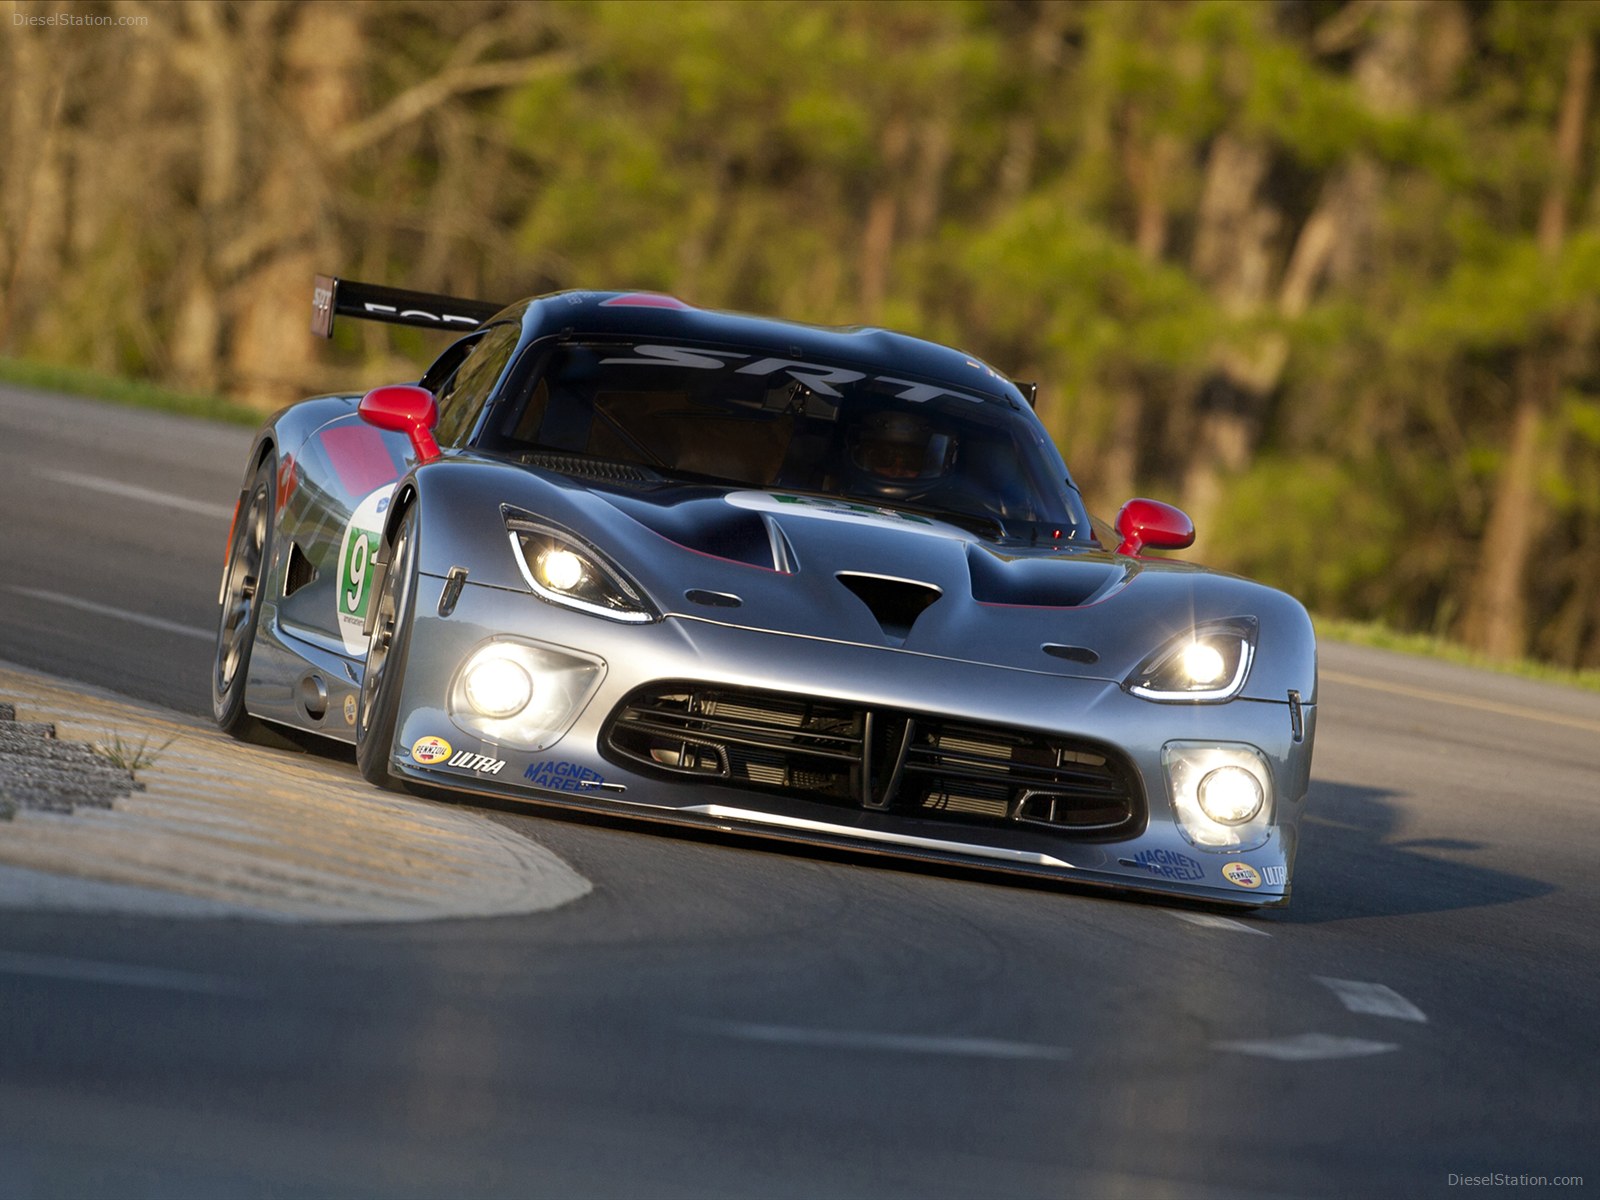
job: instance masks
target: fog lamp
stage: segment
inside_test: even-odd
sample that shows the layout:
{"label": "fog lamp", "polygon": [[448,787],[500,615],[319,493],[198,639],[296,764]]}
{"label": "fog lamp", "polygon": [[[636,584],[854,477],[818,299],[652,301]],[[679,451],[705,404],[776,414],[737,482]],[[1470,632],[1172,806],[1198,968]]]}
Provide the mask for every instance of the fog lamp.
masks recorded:
{"label": "fog lamp", "polygon": [[526,669],[508,658],[495,656],[478,658],[463,675],[463,686],[467,702],[479,714],[492,718],[509,718],[526,708],[533,695],[533,683]]}
{"label": "fog lamp", "polygon": [[591,699],[605,674],[605,661],[580,651],[516,638],[498,638],[484,644],[467,657],[450,686],[448,709],[451,720],[459,727],[501,748],[531,751],[547,748],[563,735]]}
{"label": "fog lamp", "polygon": [[1240,825],[1254,817],[1261,808],[1264,798],[1261,783],[1251,771],[1239,766],[1223,766],[1209,772],[1200,781],[1197,788],[1197,803],[1206,816],[1221,824],[1231,826]]}
{"label": "fog lamp", "polygon": [[1259,748],[1242,743],[1175,741],[1163,746],[1163,758],[1174,815],[1182,835],[1199,849],[1225,853],[1254,849],[1265,843],[1271,833],[1273,807],[1272,770]]}

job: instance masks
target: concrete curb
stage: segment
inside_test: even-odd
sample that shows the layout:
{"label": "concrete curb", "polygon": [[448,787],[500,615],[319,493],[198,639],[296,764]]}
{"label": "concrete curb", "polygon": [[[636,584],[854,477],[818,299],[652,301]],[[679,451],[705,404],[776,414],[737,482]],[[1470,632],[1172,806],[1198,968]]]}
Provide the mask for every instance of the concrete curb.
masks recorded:
{"label": "concrete curb", "polygon": [[54,724],[61,740],[167,748],[136,775],[143,788],[115,799],[109,808],[79,806],[72,813],[21,808],[0,824],[0,910],[90,911],[185,917],[229,917],[291,922],[403,921],[524,914],[552,909],[587,894],[592,885],[553,853],[470,809],[380,791],[367,785],[346,762],[243,745],[196,719],[0,663],[0,699],[15,706],[17,722]]}

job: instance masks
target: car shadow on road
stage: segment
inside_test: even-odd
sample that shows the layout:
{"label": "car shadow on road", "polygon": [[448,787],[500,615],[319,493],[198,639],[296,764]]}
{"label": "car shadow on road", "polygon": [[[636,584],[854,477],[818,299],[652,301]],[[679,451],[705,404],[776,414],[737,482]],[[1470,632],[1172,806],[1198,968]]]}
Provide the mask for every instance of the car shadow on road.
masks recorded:
{"label": "car shadow on road", "polygon": [[1314,780],[1300,827],[1300,844],[1295,866],[1292,904],[1271,916],[1274,923],[1312,924],[1371,917],[1428,913],[1501,905],[1544,895],[1554,890],[1552,884],[1494,868],[1492,844],[1455,838],[1396,836],[1400,821],[1392,790]]}
{"label": "car shadow on road", "polygon": [[[717,845],[785,857],[841,864],[1128,903],[1206,912],[1274,924],[1318,924],[1355,919],[1438,912],[1506,904],[1554,892],[1552,884],[1477,864],[1493,854],[1493,846],[1464,839],[1396,836],[1401,821],[1394,791],[1314,780],[1301,824],[1291,904],[1285,908],[1254,910],[1176,896],[1124,892],[1067,878],[1045,878],[953,863],[902,859],[853,848],[797,843],[744,833],[644,821],[635,816],[553,808],[513,798],[473,796],[473,807],[579,827]],[[447,803],[462,803],[459,796],[412,783],[410,793]]]}

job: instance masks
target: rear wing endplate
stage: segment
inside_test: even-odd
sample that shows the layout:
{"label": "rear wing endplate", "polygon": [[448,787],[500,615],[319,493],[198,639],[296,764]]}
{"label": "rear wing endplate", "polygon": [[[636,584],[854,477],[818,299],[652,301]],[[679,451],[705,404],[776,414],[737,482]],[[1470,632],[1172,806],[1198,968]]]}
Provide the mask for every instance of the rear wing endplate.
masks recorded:
{"label": "rear wing endplate", "polygon": [[486,301],[452,297],[318,275],[314,279],[313,309],[311,332],[325,338],[331,338],[335,317],[339,315],[416,327],[467,332],[477,328],[507,306]]}

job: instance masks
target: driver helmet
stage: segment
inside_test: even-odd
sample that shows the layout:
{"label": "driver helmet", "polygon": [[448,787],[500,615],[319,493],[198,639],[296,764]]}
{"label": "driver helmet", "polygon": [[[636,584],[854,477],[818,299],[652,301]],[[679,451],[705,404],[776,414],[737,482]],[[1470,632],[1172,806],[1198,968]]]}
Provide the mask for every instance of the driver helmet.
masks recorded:
{"label": "driver helmet", "polygon": [[848,440],[850,460],[858,476],[857,483],[885,496],[910,497],[926,491],[941,480],[955,461],[956,440],[951,434],[936,431],[929,418],[917,413],[889,410],[871,413],[858,424]]}

